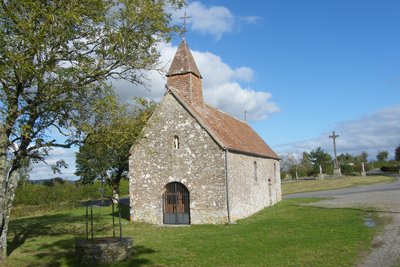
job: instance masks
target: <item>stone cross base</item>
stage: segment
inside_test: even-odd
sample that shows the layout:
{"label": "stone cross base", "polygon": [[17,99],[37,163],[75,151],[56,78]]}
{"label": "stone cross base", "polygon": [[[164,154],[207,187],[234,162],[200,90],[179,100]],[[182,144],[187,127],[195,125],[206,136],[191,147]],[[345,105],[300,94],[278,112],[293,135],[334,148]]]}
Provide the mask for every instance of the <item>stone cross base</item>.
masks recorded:
{"label": "stone cross base", "polygon": [[334,168],[334,170],[333,174],[337,176],[341,176],[342,174],[341,173],[341,169],[339,168]]}
{"label": "stone cross base", "polygon": [[361,171],[361,176],[366,176],[366,172],[364,170],[362,173]]}

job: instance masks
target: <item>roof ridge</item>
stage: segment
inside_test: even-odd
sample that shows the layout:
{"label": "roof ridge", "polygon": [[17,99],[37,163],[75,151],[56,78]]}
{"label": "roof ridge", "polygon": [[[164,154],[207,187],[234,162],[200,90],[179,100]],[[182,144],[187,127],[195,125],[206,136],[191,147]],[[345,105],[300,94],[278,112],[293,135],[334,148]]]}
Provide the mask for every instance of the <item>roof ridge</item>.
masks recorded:
{"label": "roof ridge", "polygon": [[231,118],[247,125],[250,125],[247,122],[232,115],[220,109],[206,103],[204,103],[204,105],[210,108],[214,109],[219,112],[222,113],[227,116],[231,117]]}

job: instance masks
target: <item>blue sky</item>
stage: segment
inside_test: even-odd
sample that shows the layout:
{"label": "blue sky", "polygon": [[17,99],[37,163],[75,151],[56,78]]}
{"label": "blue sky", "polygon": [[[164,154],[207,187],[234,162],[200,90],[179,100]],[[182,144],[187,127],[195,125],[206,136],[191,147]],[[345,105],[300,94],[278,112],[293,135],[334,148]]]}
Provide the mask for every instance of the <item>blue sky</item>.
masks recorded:
{"label": "blue sky", "polygon": [[[186,11],[189,16],[186,38],[203,77],[205,100],[213,105],[243,120],[244,110],[248,111],[249,122],[271,147],[280,155],[295,154],[321,147],[332,153],[332,141],[327,137],[334,129],[340,136],[337,142],[339,154],[347,152],[355,155],[366,149],[370,154],[370,159],[374,159],[378,150],[388,150],[392,156],[396,146],[400,143],[400,0],[307,0],[205,1],[189,1]],[[158,73],[152,72],[147,75],[153,81],[148,85],[150,91],[121,82],[114,83],[118,94],[125,99],[138,95],[158,100],[163,96],[165,79]],[[182,38],[176,36],[170,44],[159,45],[162,63],[167,68]],[[50,161],[63,156],[70,162],[70,168],[64,172],[63,178],[75,179],[70,175],[74,170],[73,160],[75,151],[56,151]],[[41,177],[50,178],[52,174],[45,174],[48,167],[41,165],[34,169],[33,179]],[[183,10],[173,15],[175,21],[182,23]]]}

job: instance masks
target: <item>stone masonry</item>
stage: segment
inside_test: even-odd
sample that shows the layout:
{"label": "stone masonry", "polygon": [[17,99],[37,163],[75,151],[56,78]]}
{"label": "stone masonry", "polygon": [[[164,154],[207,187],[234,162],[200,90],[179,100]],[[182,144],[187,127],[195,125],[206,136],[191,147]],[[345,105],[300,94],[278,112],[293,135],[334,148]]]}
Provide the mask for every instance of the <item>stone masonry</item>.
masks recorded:
{"label": "stone masonry", "polygon": [[274,205],[281,200],[279,158],[248,124],[203,103],[201,75],[184,39],[178,49],[167,75],[167,92],[148,122],[142,134],[142,138],[132,147],[129,165],[131,220],[156,224],[169,223],[176,223],[172,218],[183,216],[178,223],[191,224],[214,224],[229,223],[249,216],[268,206]]}
{"label": "stone masonry", "polygon": [[[158,224],[162,224],[162,194],[167,183],[176,181],[185,185],[190,190],[190,199],[191,223],[222,223],[227,222],[227,215],[225,189],[224,151],[210,138],[208,133],[179,105],[174,97],[169,94],[163,100],[151,118],[144,132],[144,136],[131,152],[130,163],[130,170],[136,170],[130,174],[130,196],[132,212],[131,216],[134,221],[143,221]],[[174,136],[179,137],[180,149],[174,149]]]}

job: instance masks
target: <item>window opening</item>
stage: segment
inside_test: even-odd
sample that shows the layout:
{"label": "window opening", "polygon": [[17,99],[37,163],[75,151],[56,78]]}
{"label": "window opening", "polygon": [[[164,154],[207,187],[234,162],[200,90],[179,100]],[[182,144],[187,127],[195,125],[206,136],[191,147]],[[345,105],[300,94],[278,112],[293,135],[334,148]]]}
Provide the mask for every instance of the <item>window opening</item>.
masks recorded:
{"label": "window opening", "polygon": [[174,147],[175,149],[179,149],[180,143],[179,142],[179,138],[176,134],[174,137]]}

